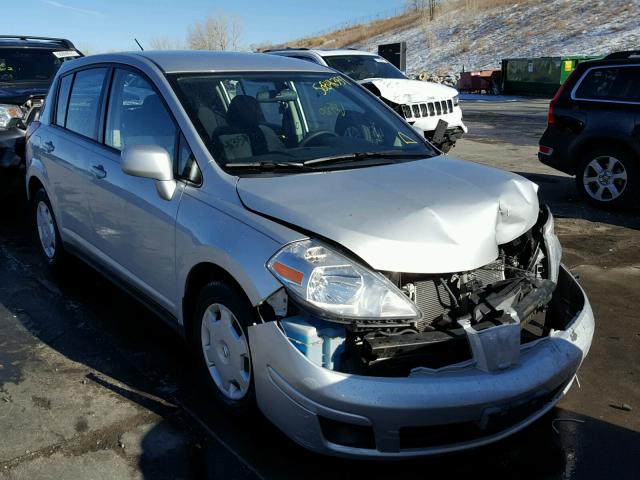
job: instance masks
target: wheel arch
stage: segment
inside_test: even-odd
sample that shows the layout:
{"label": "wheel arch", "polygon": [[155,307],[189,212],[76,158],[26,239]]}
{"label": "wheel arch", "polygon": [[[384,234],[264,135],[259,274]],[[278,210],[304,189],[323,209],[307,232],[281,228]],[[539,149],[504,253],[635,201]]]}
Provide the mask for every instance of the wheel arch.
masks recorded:
{"label": "wheel arch", "polygon": [[40,189],[46,190],[43,183],[37,176],[33,175],[28,179],[27,186],[27,197],[30,202],[32,201],[37,191]]}
{"label": "wheel arch", "polygon": [[575,158],[573,175],[580,175],[579,169],[583,159],[589,151],[602,148],[611,147],[624,150],[632,156],[636,164],[640,163],[640,145],[635,145],[632,139],[624,136],[599,136],[595,137],[591,137],[582,142],[575,147],[573,157]]}
{"label": "wheel arch", "polygon": [[218,280],[226,283],[239,292],[251,306],[251,303],[248,294],[239,282],[227,270],[212,262],[200,262],[192,267],[186,278],[181,306],[183,323],[185,333],[191,332],[195,302],[199,293],[207,283]]}

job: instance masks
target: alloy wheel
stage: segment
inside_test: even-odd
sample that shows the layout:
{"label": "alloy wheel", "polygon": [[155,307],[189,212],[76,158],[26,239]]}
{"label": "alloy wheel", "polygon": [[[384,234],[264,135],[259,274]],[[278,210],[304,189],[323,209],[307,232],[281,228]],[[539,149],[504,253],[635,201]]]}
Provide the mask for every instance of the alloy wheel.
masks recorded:
{"label": "alloy wheel", "polygon": [[586,193],[599,202],[608,202],[617,199],[623,192],[627,185],[627,171],[622,163],[616,157],[604,155],[597,157],[589,162],[583,172],[583,182]]}

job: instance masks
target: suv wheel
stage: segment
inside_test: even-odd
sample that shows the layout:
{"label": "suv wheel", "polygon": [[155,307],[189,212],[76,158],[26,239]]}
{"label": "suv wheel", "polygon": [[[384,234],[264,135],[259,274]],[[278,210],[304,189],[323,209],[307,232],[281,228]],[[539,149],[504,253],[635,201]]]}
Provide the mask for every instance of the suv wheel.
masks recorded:
{"label": "suv wheel", "polygon": [[251,324],[252,310],[246,299],[234,289],[222,282],[214,281],[206,285],[199,294],[196,305],[191,339],[202,374],[209,389],[222,403],[235,410],[244,410],[253,406],[255,401],[251,356],[246,328]]}
{"label": "suv wheel", "polygon": [[33,200],[33,213],[35,224],[37,237],[39,241],[40,249],[48,264],[52,267],[57,267],[64,261],[64,252],[57,224],[49,198],[43,189],[39,189],[36,193]]}
{"label": "suv wheel", "polygon": [[639,186],[638,170],[629,153],[621,149],[609,148],[595,150],[586,155],[581,162],[576,175],[577,188],[590,204],[603,208],[622,208],[632,206]]}

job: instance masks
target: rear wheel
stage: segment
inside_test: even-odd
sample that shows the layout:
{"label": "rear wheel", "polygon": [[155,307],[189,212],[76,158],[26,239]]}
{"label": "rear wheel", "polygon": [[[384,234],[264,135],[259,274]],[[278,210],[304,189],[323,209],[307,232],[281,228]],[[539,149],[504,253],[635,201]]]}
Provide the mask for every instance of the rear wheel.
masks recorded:
{"label": "rear wheel", "polygon": [[234,410],[243,411],[254,406],[255,400],[253,373],[247,330],[253,319],[251,307],[243,295],[223,282],[214,281],[207,284],[199,294],[196,304],[191,340],[203,378],[211,393],[224,404]]}
{"label": "rear wheel", "polygon": [[40,250],[48,264],[53,268],[57,268],[64,263],[65,255],[57,224],[50,201],[46,193],[43,189],[39,189],[34,196],[33,201],[33,214],[37,238],[39,242]]}
{"label": "rear wheel", "polygon": [[632,207],[637,198],[639,184],[638,167],[630,153],[622,149],[612,148],[604,148],[589,152],[582,160],[576,175],[576,184],[579,191],[588,202],[597,207],[611,209]]}

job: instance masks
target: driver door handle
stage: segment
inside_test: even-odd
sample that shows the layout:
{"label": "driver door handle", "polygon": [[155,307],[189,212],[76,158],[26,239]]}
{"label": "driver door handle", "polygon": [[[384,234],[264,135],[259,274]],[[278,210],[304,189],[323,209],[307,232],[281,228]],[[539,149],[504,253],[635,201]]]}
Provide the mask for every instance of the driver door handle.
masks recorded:
{"label": "driver door handle", "polygon": [[91,171],[94,176],[99,179],[102,179],[106,177],[107,173],[103,166],[104,165],[95,165],[91,166]]}

